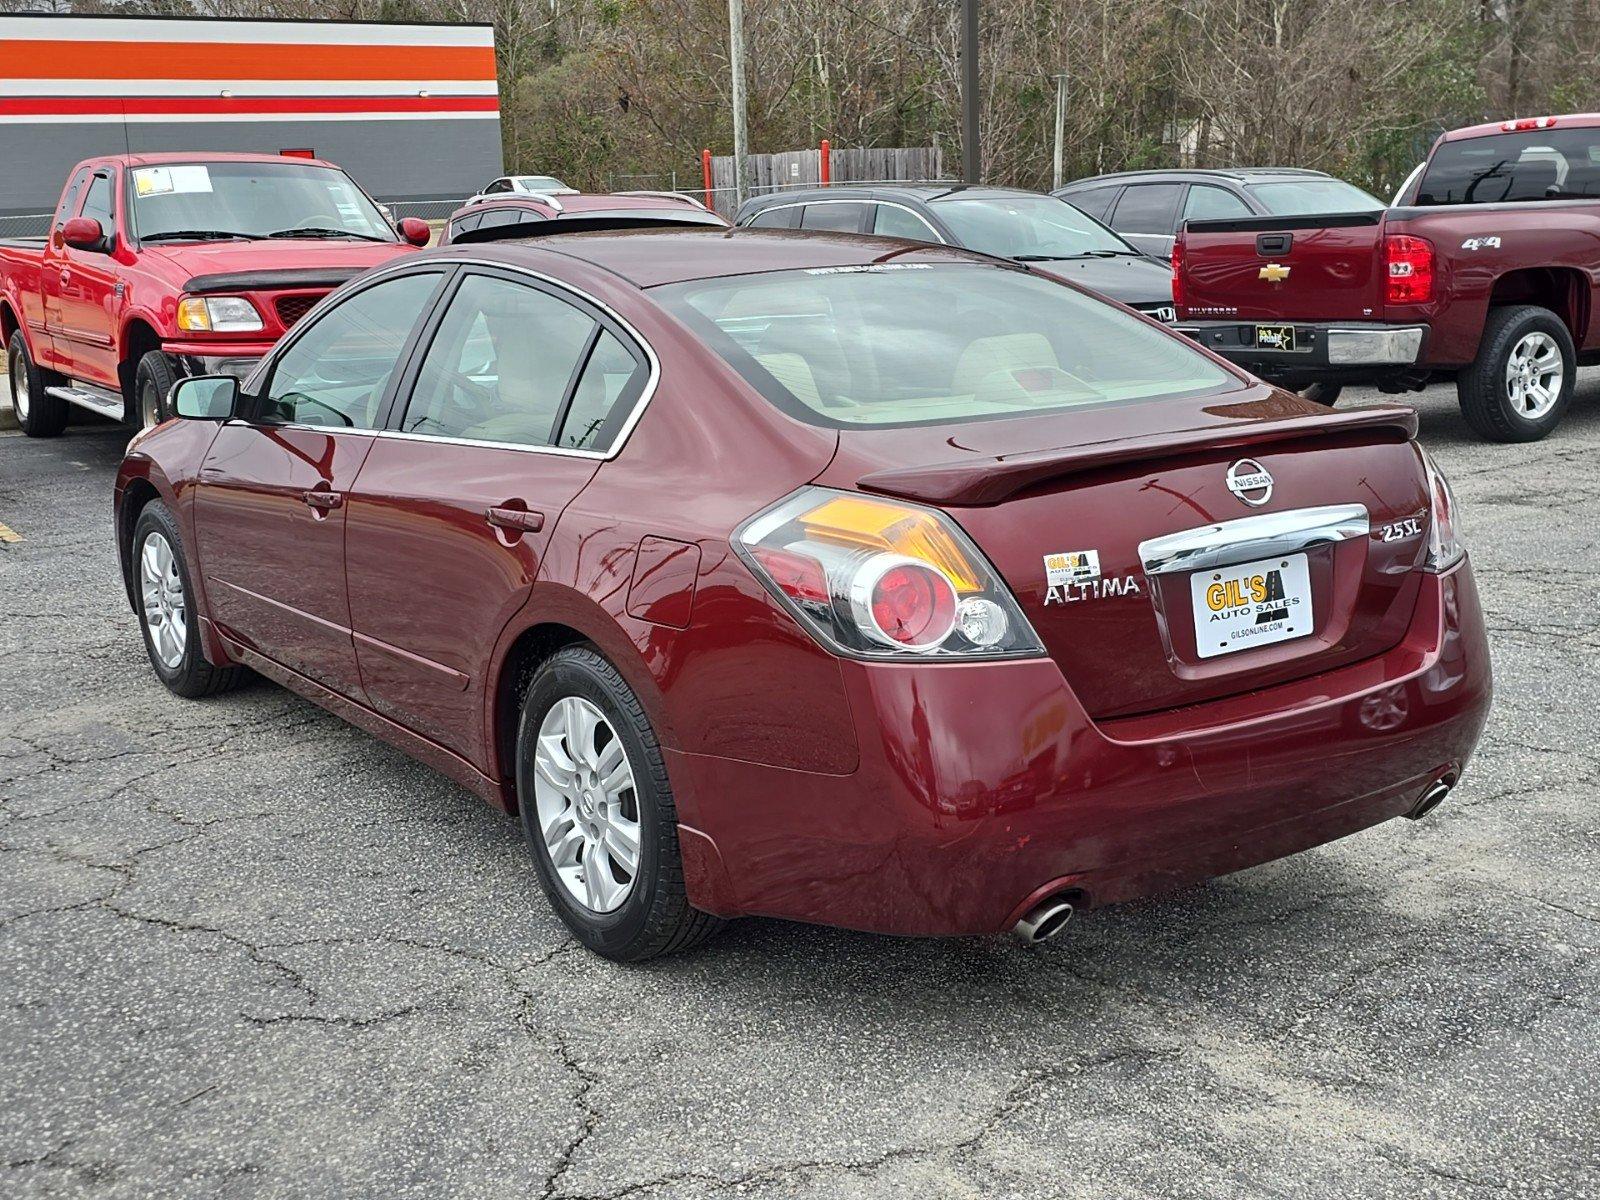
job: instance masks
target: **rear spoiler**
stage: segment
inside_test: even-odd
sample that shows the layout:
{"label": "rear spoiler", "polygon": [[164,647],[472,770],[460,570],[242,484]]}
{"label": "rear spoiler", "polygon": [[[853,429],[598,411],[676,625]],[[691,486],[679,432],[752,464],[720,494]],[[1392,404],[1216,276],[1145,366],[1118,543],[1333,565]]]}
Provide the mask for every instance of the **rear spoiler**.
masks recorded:
{"label": "rear spoiler", "polygon": [[1381,222],[1387,210],[1371,210],[1362,212],[1335,214],[1296,216],[1256,216],[1245,218],[1230,218],[1187,220],[1183,227],[1186,231],[1207,233],[1276,231],[1301,229],[1376,226]]}
{"label": "rear spoiler", "polygon": [[1044,481],[1129,462],[1171,458],[1203,450],[1260,448],[1263,444],[1351,431],[1373,431],[1394,441],[1409,441],[1417,435],[1418,423],[1415,411],[1403,405],[1375,405],[1332,412],[1234,422],[1176,433],[1151,434],[1084,445],[913,467],[893,468],[869,473],[857,481],[862,490],[941,505],[984,506],[1000,503],[1021,490]]}

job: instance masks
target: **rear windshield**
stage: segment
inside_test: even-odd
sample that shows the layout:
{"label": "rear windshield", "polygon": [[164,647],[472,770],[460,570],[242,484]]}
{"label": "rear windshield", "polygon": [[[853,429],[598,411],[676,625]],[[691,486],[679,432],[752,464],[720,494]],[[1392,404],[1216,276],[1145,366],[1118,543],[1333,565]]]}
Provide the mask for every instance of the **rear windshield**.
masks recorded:
{"label": "rear windshield", "polygon": [[698,281],[661,287],[653,293],[760,392],[790,414],[815,424],[843,427],[939,424],[1230,389],[1239,382],[1175,336],[1064,285],[1011,269],[962,264],[887,264],[856,268],[823,268]]}
{"label": "rear windshield", "polygon": [[935,202],[935,210],[955,235],[961,246],[996,256],[1029,260],[1068,259],[1088,256],[1137,255],[1137,251],[1110,230],[1069,203],[1054,197],[1041,196],[943,200]]}
{"label": "rear windshield", "polygon": [[1385,208],[1382,201],[1349,183],[1333,179],[1298,179],[1290,181],[1250,184],[1250,191],[1269,213],[1276,216],[1296,216],[1369,211]]}
{"label": "rear windshield", "polygon": [[1600,129],[1576,128],[1537,130],[1442,143],[1428,162],[1418,190],[1416,205],[1453,205],[1600,196]]}

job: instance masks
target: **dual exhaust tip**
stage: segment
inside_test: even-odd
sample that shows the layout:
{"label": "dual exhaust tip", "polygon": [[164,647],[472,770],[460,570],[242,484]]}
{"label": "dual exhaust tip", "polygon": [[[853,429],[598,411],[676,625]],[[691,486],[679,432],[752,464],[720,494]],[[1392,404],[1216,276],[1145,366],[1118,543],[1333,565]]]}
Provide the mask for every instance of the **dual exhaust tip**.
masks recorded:
{"label": "dual exhaust tip", "polygon": [[[1070,922],[1075,912],[1074,904],[1064,895],[1059,895],[1041,902],[1017,921],[1012,930],[1015,937],[1025,944],[1033,945],[1049,941],[1062,933]],[[1446,776],[1430,784],[1410,810],[1404,814],[1408,819],[1417,820],[1427,815],[1447,797],[1453,788],[1455,781],[1452,776]]]}

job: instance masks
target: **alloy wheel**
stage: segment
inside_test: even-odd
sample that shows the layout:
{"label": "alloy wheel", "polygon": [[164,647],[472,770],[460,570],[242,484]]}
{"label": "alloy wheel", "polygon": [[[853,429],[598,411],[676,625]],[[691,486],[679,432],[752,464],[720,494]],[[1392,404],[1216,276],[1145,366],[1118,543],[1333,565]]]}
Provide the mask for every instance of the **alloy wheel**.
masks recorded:
{"label": "alloy wheel", "polygon": [[534,791],[538,827],[556,876],[573,899],[595,913],[613,912],[624,904],[636,884],[641,848],[640,813],[632,766],[617,732],[597,706],[580,697],[570,695],[557,701],[546,714],[539,729],[534,761]]}
{"label": "alloy wheel", "polygon": [[187,640],[186,599],[175,553],[162,532],[152,532],[145,538],[140,555],[140,578],[143,616],[157,660],[169,670],[176,670],[182,666]]}
{"label": "alloy wheel", "polygon": [[1545,416],[1554,406],[1561,395],[1565,368],[1560,348],[1549,334],[1536,330],[1525,335],[1514,346],[1508,359],[1505,375],[1508,398],[1514,410],[1525,419],[1537,420]]}
{"label": "alloy wheel", "polygon": [[141,428],[148,429],[159,423],[160,397],[155,385],[147,379],[139,388]]}

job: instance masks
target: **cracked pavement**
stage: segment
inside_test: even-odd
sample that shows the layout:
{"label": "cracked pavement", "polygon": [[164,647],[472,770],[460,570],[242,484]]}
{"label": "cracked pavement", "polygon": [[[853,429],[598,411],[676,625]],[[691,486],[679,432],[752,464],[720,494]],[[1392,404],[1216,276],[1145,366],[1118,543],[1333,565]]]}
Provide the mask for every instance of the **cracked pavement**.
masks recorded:
{"label": "cracked pavement", "polygon": [[515,823],[420,765],[265,681],[202,703],[171,698],[148,667],[111,549],[110,484],[124,438],[108,425],[78,424],[53,443],[0,434],[0,519],[24,539],[0,548],[0,1189],[5,1197],[885,1197],[1576,1197],[1600,1194],[1600,892],[1600,670],[1600,372],[1584,372],[1575,406],[1552,439],[1527,447],[1473,442],[1446,387],[1417,398],[1426,442],[1456,485],[1491,630],[1499,695],[1485,742],[1459,790],[1424,822],[1397,821],[1290,859],[1147,902],[1087,914],[1056,942],[1031,950],[1004,940],[900,940],[766,921],[739,921],[699,952],[638,967],[617,967],[577,949],[539,896]]}

